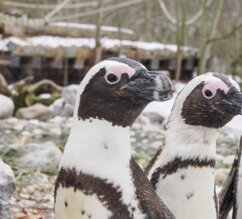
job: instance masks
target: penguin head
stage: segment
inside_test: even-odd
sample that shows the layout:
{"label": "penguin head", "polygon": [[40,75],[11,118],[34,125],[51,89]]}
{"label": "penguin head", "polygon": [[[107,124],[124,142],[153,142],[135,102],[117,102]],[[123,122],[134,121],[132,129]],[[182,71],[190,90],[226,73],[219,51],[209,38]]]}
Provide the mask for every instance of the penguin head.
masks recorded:
{"label": "penguin head", "polygon": [[164,101],[170,99],[172,96],[172,88],[170,80],[165,75],[149,71],[141,64],[135,61],[125,58],[110,58],[99,63],[92,67],[88,72],[81,83],[78,95],[74,114],[79,120],[83,120],[92,118],[103,119],[113,123],[115,125],[130,126],[148,103],[152,101]]}
{"label": "penguin head", "polygon": [[220,128],[230,121],[233,117],[237,115],[242,114],[242,94],[240,91],[240,87],[234,80],[230,78],[225,75],[217,73],[208,73],[197,77],[190,81],[184,88],[177,97],[175,104],[173,108],[173,113],[179,113],[182,119],[186,124],[196,126],[201,126],[209,128]]}

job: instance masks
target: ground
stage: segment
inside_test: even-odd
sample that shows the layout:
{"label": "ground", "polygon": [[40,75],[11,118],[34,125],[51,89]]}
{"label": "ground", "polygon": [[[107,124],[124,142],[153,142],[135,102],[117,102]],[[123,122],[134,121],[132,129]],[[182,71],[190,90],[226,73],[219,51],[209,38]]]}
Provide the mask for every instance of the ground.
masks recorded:
{"label": "ground", "polygon": [[[0,154],[5,162],[11,165],[14,171],[16,182],[16,190],[13,196],[12,201],[13,216],[17,219],[53,219],[53,205],[54,183],[57,172],[57,168],[54,166],[47,171],[40,168],[34,168],[24,165],[15,161],[21,156],[16,154],[16,148],[12,149],[8,149],[10,145],[26,145],[30,142],[35,142],[38,144],[42,144],[47,141],[53,141],[57,147],[63,150],[65,143],[69,133],[71,123],[70,119],[65,120],[61,118],[46,122],[42,122],[35,120],[28,121],[12,118],[0,122],[0,150]],[[149,114],[141,115],[132,128],[131,135],[133,154],[138,163],[144,167],[150,158],[155,152],[162,142],[164,129],[162,123],[163,118],[156,114]],[[230,133],[221,133],[218,140],[217,171],[217,175],[216,179],[218,185],[222,183],[228,173],[238,142],[238,137]]]}

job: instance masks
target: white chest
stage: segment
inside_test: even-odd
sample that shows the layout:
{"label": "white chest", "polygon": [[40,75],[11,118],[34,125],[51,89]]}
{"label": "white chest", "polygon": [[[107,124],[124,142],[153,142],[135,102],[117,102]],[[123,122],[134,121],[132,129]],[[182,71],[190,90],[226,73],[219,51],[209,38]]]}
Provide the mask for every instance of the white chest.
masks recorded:
{"label": "white chest", "polygon": [[216,219],[216,209],[214,199],[214,175],[213,168],[203,167],[205,168],[199,168],[189,167],[186,169],[182,169],[173,174],[169,175],[163,179],[161,176],[157,185],[156,191],[167,206],[173,213],[177,219]]}
{"label": "white chest", "polygon": [[[129,127],[123,128],[124,127],[114,126],[105,120],[92,119],[89,121],[74,121],[73,125],[63,156],[60,166],[66,170],[71,170],[75,169],[76,173],[82,173],[88,175],[106,182],[119,190],[121,198],[118,198],[123,205],[127,206],[129,212],[133,213],[133,219],[143,219],[144,216],[139,208],[138,201],[135,192],[130,166],[131,152],[129,132]],[[105,202],[101,202],[94,192],[92,195],[86,195],[80,190],[74,191],[72,187],[66,188],[59,187],[56,194],[56,200],[55,209],[56,219],[62,219],[66,218],[75,219],[83,218],[102,219],[108,219],[114,212],[118,213],[120,209],[117,208],[112,211],[108,209]],[[71,200],[69,207],[64,207],[65,199]],[[82,209],[86,214],[81,214]],[[104,196],[107,191],[103,191]],[[88,217],[91,213],[93,217]],[[90,187],[95,186],[91,184]],[[137,209],[134,211],[131,209]]]}
{"label": "white chest", "polygon": [[100,202],[95,194],[88,196],[78,190],[74,191],[74,189],[72,188],[64,188],[60,186],[57,191],[56,197],[55,210],[55,219],[91,219],[89,218],[98,219],[106,219],[110,217],[112,215],[110,211]]}

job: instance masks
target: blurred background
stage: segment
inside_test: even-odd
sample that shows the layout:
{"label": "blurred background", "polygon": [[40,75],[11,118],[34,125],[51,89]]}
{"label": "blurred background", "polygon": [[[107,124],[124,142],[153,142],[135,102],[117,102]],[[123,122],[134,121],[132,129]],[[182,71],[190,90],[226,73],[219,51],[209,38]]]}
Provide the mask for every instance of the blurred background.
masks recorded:
{"label": "blurred background", "polygon": [[45,78],[53,79],[60,85],[80,82],[88,68],[96,62],[111,56],[125,56],[138,60],[150,68],[169,71],[173,79],[190,80],[194,72],[199,74],[209,70],[235,75],[241,75],[241,55],[242,27],[241,14],[242,2],[238,0],[227,1],[223,0],[183,0],[179,1],[157,0],[99,0],[95,1],[59,0],[21,0],[9,1],[3,0],[0,5],[0,30],[1,36],[0,49],[1,55],[0,70],[9,81],[15,81],[33,74],[36,81]]}
{"label": "blurred background", "polygon": [[[173,81],[175,93],[173,99],[164,103],[153,103],[148,106],[136,121],[131,131],[131,138],[134,157],[142,166],[146,166],[147,162],[161,144],[164,136],[164,125],[168,117],[177,94],[184,86],[190,80],[195,76],[210,71],[214,71],[226,74],[233,78],[242,86],[242,0],[234,0],[97,0],[2,0],[0,4],[0,157],[6,164],[0,162],[0,178],[4,176],[8,183],[0,186],[0,193],[7,192],[2,203],[0,198],[0,210],[3,203],[6,207],[6,211],[0,211],[0,218],[9,219],[12,211],[13,218],[20,219],[53,218],[53,187],[62,153],[71,125],[71,118],[76,95],[79,85],[90,67],[101,60],[115,56],[127,57],[143,63],[148,69],[162,72],[170,76]],[[242,133],[242,119],[239,115],[223,129],[218,139],[216,181],[218,190],[226,177],[233,160],[239,137]],[[16,187],[11,200],[9,198]]]}

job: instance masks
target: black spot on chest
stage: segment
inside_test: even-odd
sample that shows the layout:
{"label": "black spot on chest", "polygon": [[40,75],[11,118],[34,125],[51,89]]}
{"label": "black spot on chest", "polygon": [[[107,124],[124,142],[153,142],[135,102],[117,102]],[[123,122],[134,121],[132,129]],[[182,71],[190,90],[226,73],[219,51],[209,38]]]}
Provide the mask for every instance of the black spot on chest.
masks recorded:
{"label": "black spot on chest", "polygon": [[188,193],[186,197],[188,200],[192,198],[194,195],[194,193],[190,192],[192,193]]}

